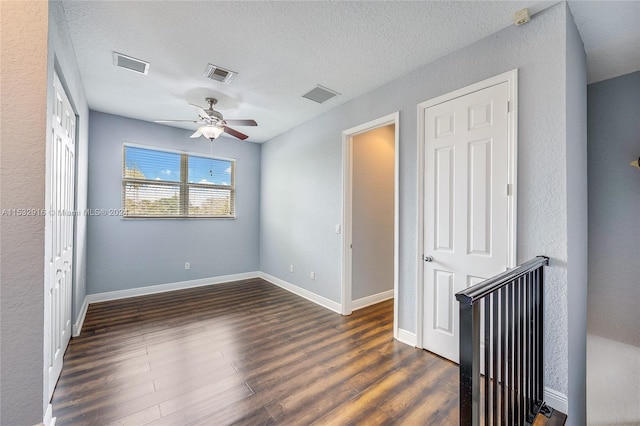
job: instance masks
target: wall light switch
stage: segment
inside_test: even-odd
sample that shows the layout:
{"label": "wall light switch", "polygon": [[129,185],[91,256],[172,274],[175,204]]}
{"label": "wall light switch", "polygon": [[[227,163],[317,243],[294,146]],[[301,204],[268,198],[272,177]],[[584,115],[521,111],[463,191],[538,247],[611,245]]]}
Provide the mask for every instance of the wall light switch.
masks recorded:
{"label": "wall light switch", "polygon": [[341,232],[341,226],[340,224],[336,224],[335,227],[335,232],[336,234],[340,234]]}
{"label": "wall light switch", "polygon": [[294,271],[294,266],[295,265],[291,264],[289,266],[289,270],[292,274]]}

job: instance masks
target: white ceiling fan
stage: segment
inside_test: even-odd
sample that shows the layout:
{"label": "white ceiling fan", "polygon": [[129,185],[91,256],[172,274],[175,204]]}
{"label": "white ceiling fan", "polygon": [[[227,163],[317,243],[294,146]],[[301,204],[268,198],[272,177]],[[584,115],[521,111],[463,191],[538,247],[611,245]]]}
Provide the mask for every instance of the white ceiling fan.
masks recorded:
{"label": "white ceiling fan", "polygon": [[198,114],[198,120],[154,120],[158,123],[187,122],[191,122],[202,125],[189,137],[194,138],[202,136],[206,137],[212,141],[218,137],[224,132],[233,136],[241,140],[246,140],[248,136],[228,126],[228,125],[243,126],[257,126],[256,121],[251,119],[235,119],[225,120],[220,112],[213,109],[213,106],[217,103],[217,99],[213,98],[205,98],[205,102],[209,103],[209,108],[206,110],[197,105],[189,104],[195,108]]}

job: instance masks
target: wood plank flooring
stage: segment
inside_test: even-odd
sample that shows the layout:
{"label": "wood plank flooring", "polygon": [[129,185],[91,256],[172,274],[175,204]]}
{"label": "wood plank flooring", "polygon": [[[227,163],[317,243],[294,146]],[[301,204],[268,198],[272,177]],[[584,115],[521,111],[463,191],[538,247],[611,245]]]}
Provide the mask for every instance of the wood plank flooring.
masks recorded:
{"label": "wood plank flooring", "polygon": [[63,371],[53,397],[53,413],[59,425],[348,425],[456,425],[458,421],[458,369],[456,365],[426,351],[413,348],[392,339],[393,301],[388,301],[354,312],[351,316],[343,317],[259,279],[230,283],[90,305],[81,335],[72,340],[66,352]]}

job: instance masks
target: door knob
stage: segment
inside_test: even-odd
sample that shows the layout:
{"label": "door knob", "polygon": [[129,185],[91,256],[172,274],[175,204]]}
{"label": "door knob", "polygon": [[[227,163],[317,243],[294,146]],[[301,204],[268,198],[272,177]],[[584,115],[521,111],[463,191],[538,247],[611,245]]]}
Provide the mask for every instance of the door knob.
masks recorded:
{"label": "door knob", "polygon": [[432,262],[433,261],[433,257],[431,256],[424,256],[424,261],[428,262]]}

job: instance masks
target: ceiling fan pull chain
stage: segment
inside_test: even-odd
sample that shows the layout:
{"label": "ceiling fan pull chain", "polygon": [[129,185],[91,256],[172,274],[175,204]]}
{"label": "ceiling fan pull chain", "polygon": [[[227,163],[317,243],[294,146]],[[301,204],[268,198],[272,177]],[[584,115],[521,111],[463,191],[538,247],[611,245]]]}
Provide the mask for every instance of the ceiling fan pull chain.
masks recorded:
{"label": "ceiling fan pull chain", "polygon": [[[214,144],[210,143],[210,157],[213,157],[213,145]],[[211,178],[213,176],[212,169],[210,169],[210,174]],[[213,160],[211,160],[212,166],[213,164]]]}

